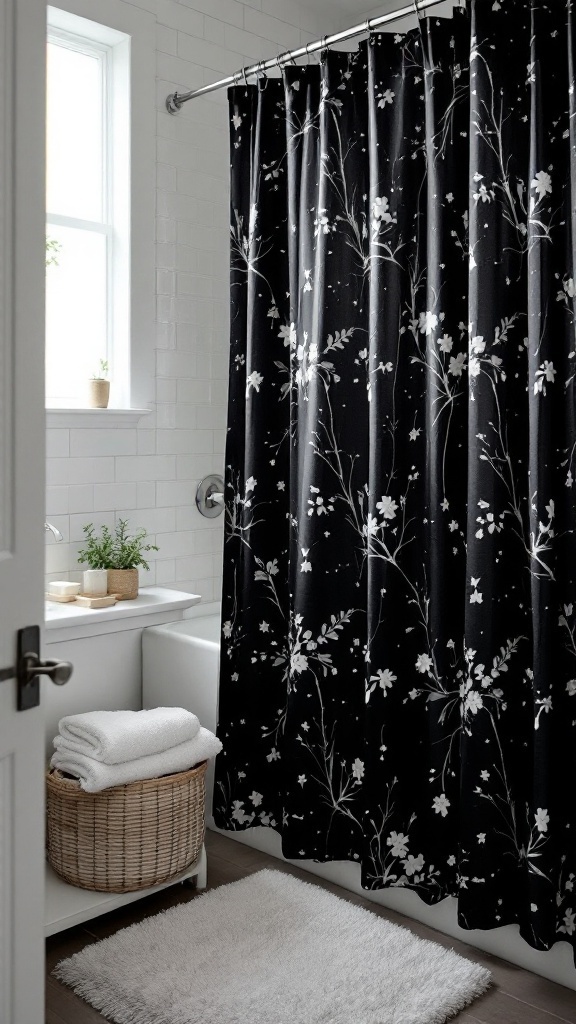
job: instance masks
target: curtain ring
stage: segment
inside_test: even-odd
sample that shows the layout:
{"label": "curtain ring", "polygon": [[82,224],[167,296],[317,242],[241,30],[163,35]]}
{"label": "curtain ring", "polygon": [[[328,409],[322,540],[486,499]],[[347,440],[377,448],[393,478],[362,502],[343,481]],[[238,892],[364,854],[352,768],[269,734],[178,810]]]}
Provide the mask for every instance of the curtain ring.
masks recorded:
{"label": "curtain ring", "polygon": [[365,25],[365,31],[368,36],[368,45],[374,45],[374,33],[372,25],[370,19],[367,19]]}
{"label": "curtain ring", "polygon": [[[266,89],[268,82],[268,77],[265,72],[265,60],[263,60],[258,63],[257,74],[258,76],[262,76],[257,78],[258,91],[261,93]],[[265,84],[261,88],[262,77]]]}
{"label": "curtain ring", "polygon": [[246,68],[244,65],[239,73],[243,76],[245,86],[248,88],[248,83],[246,75]]}
{"label": "curtain ring", "polygon": [[325,35],[321,40],[320,60],[320,64],[325,64],[328,52],[328,48],[326,44],[327,36]]}
{"label": "curtain ring", "polygon": [[422,19],[421,15],[422,13],[418,5],[418,0],[412,0],[413,5],[417,20],[417,25],[420,38],[420,42],[422,53],[422,62],[424,62],[425,44],[424,39],[424,35],[422,25]]}

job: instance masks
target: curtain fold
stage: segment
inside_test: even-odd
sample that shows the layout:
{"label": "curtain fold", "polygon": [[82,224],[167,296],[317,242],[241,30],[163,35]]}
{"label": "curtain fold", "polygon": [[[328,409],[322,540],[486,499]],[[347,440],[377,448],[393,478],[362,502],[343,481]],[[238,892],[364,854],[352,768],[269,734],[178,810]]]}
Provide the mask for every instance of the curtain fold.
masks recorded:
{"label": "curtain fold", "polygon": [[363,887],[408,886],[429,903],[457,895],[460,925],[485,929],[517,921],[526,940],[541,950],[576,933],[576,804],[576,716],[575,363],[573,233],[575,204],[574,27],[571,4],[505,0],[489,5],[477,1],[451,19],[429,18],[408,34],[374,34],[353,53],[328,52],[319,66],[285,67],[283,79],[230,89],[231,191],[231,346],[219,734],[225,747],[216,764],[215,822],[228,830],[267,824],[280,832],[286,857],[358,861]]}

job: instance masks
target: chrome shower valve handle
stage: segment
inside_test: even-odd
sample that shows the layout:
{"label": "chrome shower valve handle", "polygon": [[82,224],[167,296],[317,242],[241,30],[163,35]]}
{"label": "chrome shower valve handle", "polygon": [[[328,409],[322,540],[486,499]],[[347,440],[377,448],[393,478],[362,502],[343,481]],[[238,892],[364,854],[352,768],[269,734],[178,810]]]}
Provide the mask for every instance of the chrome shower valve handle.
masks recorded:
{"label": "chrome shower valve handle", "polygon": [[224,508],[225,497],[224,494],[224,481],[221,475],[215,474],[208,475],[199,483],[196,494],[196,504],[200,513],[204,516],[210,518],[214,518],[221,514]]}

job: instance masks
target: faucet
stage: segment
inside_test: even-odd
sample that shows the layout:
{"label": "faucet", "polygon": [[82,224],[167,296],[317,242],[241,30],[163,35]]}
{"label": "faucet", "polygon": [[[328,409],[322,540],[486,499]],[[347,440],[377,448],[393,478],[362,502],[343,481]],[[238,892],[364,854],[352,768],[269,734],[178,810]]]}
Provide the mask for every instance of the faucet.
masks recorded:
{"label": "faucet", "polygon": [[45,522],[45,532],[51,532],[57,542],[63,542],[63,536],[59,530],[55,526],[48,522]]}

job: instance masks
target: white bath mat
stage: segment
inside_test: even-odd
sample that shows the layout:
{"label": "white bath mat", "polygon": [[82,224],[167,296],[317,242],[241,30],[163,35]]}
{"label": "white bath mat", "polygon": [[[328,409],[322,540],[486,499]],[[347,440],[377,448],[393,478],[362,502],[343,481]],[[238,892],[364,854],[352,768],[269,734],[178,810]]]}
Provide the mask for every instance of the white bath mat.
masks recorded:
{"label": "white bath mat", "polygon": [[117,1024],[441,1024],[488,988],[491,974],[482,967],[319,888],[276,870],[263,870],[237,882],[220,887],[179,906],[120,931],[59,963],[53,974]]}

